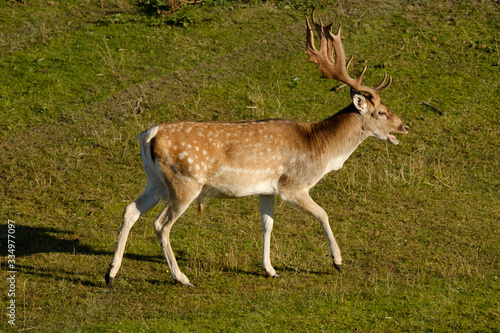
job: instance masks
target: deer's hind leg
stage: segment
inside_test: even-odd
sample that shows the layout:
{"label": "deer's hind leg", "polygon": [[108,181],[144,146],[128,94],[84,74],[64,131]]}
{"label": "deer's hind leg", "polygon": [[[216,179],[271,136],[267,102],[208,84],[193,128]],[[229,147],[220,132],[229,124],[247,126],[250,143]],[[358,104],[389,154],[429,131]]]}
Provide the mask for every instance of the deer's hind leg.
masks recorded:
{"label": "deer's hind leg", "polygon": [[154,227],[172,276],[176,280],[182,283],[182,284],[192,286],[189,280],[183,272],[179,269],[173,250],[172,250],[169,237],[171,228],[177,219],[181,216],[191,203],[194,200],[199,196],[202,188],[200,185],[193,182],[194,183],[177,183],[176,187],[169,186],[170,200],[154,222]]}
{"label": "deer's hind leg", "polygon": [[107,272],[105,276],[106,283],[108,287],[111,287],[112,281],[120,268],[122,261],[126,243],[130,230],[139,218],[141,216],[156,206],[161,201],[168,197],[168,193],[166,189],[163,190],[150,181],[143,193],[133,202],[124,208],[123,219],[114,256],[110,264]]}

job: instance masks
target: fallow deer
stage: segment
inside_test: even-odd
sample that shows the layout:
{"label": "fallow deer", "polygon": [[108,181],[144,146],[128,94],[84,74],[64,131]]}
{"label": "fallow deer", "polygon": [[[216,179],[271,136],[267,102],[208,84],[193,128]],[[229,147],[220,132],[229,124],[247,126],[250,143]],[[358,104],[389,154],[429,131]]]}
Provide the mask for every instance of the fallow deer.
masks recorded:
{"label": "fallow deer", "polygon": [[332,170],[338,170],[364,139],[373,136],[396,145],[400,142],[391,133],[407,133],[409,128],[381,101],[379,94],[392,83],[391,77],[386,85],[387,73],[381,84],[373,88],[361,84],[366,67],[355,80],[348,75],[348,68],[352,58],[346,63],[339,30],[335,36],[332,32],[332,24],[326,26],[316,23],[313,10],[311,18],[320,39],[320,50],[316,49],[311,25],[306,17],[307,33],[305,40],[308,61],[318,64],[323,78],[334,79],[351,86],[352,104],[325,120],[312,123],[303,123],[281,119],[234,122],[184,122],[164,123],[151,127],[139,136],[141,154],[147,178],[147,186],[141,195],[125,208],[116,251],[105,277],[106,283],[110,286],[120,267],[129,231],[139,217],[161,202],[166,200],[166,205],[153,224],[173,278],[185,285],[191,285],[189,279],[180,271],[170,244],[169,236],[172,226],[194,200],[202,210],[204,197],[235,198],[258,195],[260,200],[260,214],[263,230],[263,247],[262,266],[270,276],[279,277],[270,262],[270,241],[273,224],[273,208],[276,195],[315,217],[320,223],[327,237],[335,268],[341,272],[341,254],[331,229],[326,212],[310,198],[309,191],[320,179]]}

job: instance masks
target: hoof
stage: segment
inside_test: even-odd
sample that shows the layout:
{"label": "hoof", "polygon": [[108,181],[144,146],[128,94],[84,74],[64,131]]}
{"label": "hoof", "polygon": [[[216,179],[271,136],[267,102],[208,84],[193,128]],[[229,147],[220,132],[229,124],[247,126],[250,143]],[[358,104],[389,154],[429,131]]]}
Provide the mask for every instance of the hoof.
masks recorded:
{"label": "hoof", "polygon": [[278,274],[276,273],[271,277],[276,278],[280,278],[282,277]]}
{"label": "hoof", "polygon": [[193,284],[190,282],[189,281],[186,285],[186,286],[191,287],[195,287],[194,284]]}
{"label": "hoof", "polygon": [[108,288],[112,288],[112,284],[113,278],[111,278],[109,272],[106,273],[104,279],[105,277],[106,284]]}
{"label": "hoof", "polygon": [[340,272],[342,272],[342,268],[341,264],[335,264],[334,262],[334,265],[335,269],[336,269]]}

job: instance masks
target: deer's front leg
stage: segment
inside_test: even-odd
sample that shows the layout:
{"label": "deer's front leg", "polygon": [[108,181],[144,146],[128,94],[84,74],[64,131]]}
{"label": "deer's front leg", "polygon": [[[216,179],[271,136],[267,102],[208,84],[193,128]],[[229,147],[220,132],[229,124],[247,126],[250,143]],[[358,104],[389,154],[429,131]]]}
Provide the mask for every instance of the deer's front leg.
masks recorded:
{"label": "deer's front leg", "polygon": [[274,277],[280,277],[273,268],[271,264],[270,257],[270,250],[271,234],[273,226],[273,209],[274,205],[275,197],[274,195],[263,195],[259,197],[260,209],[260,216],[262,224],[263,232],[263,251],[262,264],[263,268],[267,271],[267,273]]}
{"label": "deer's front leg", "polygon": [[309,194],[307,190],[297,191],[299,192],[288,193],[284,195],[285,199],[289,202],[293,204],[302,210],[308,213],[314,217],[320,222],[327,237],[329,244],[330,249],[334,262],[334,266],[340,273],[341,269],[341,257],[340,250],[333,235],[326,212],[310,198]]}

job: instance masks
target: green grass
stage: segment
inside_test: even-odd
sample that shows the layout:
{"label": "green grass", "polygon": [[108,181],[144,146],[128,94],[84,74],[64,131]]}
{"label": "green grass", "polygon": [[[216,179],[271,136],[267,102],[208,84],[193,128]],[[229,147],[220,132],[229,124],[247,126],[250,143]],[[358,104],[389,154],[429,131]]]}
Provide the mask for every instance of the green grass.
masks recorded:
{"label": "green grass", "polygon": [[[500,98],[500,7],[497,1],[405,1],[367,2],[361,1],[213,2],[187,7],[171,17],[150,16],[134,1],[25,1],[0,1],[0,107],[1,249],[6,249],[8,219],[16,221],[17,307],[16,328],[8,324],[5,315],[0,321],[0,331],[85,332],[210,332],[214,331],[383,332],[417,331],[456,332],[500,332],[500,192],[498,102]],[[386,70],[395,80],[382,99],[412,128],[397,147],[371,138],[362,144],[340,170],[327,175],[310,193],[329,214],[331,226],[344,256],[343,274],[334,271],[326,238],[317,222],[278,200],[270,258],[282,279],[268,278],[260,266],[262,240],[257,199],[209,200],[202,218],[192,206],[173,228],[171,239],[180,267],[197,287],[187,288],[172,281],[151,224],[160,207],[138,220],[129,238],[125,258],[112,290],[105,289],[103,276],[114,252],[123,208],[140,193],[145,183],[136,136],[153,123],[179,120],[239,120],[280,117],[303,121],[323,120],[349,103],[348,92],[329,93],[336,82],[319,79],[320,73],[304,54],[305,17],[315,5],[324,21],[342,25],[346,53],[355,55],[352,73],[367,65],[366,83],[375,85]],[[6,257],[2,257],[0,278],[6,282],[8,268]],[[4,312],[7,305],[7,283],[3,281],[1,295]],[[425,101],[445,112],[443,116],[420,103]]]}

